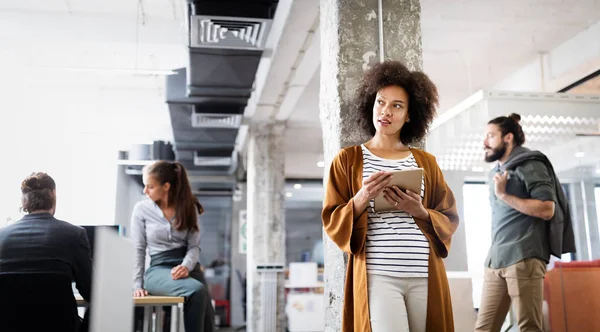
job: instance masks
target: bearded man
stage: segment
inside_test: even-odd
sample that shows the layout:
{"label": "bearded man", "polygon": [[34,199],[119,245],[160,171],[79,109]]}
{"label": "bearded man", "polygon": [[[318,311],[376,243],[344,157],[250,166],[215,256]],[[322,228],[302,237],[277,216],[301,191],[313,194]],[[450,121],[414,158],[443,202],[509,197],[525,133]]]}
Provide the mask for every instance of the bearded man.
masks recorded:
{"label": "bearded man", "polygon": [[492,216],[492,243],[486,260],[481,304],[479,310],[475,331],[499,332],[512,302],[514,306],[520,332],[542,331],[543,280],[551,254],[560,257],[563,252],[574,252],[574,238],[571,225],[568,203],[561,186],[547,157],[539,151],[532,151],[524,147],[525,137],[518,114],[498,117],[488,122],[486,135],[484,140],[485,162],[497,164],[490,172],[488,184]]}

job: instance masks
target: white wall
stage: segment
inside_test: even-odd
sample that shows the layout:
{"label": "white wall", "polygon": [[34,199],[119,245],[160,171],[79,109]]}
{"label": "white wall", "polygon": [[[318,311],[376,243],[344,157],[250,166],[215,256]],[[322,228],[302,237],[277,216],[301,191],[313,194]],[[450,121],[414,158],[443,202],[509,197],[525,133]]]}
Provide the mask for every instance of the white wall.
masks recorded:
{"label": "white wall", "polygon": [[163,8],[156,5],[145,6],[146,16],[143,24],[136,25],[136,6],[119,14],[118,8],[126,8],[103,3],[102,11],[92,6],[86,11],[83,4],[76,6],[74,13],[69,13],[63,8],[47,12],[53,5],[32,7],[24,4],[25,9],[0,11],[0,92],[0,141],[3,145],[0,171],[0,226],[6,223],[6,218],[19,219],[20,182],[32,171],[45,171],[56,179],[58,199],[57,217],[79,224],[106,224],[123,223],[123,218],[115,218],[117,175],[117,149],[127,149],[131,144],[142,143],[157,139],[171,140],[172,135],[169,115],[164,95],[165,77],[122,74],[104,70],[80,71],[76,69],[104,68],[113,69],[172,69],[185,65],[185,27],[169,13],[160,13]]}
{"label": "white wall", "polygon": [[49,173],[57,183],[57,217],[78,224],[114,224],[117,176],[117,150],[129,148],[130,144],[150,142],[154,139],[171,139],[172,133],[169,115],[162,93],[164,77],[159,78],[163,83],[154,89],[117,88],[113,89],[99,85],[85,85],[95,80],[122,81],[123,77],[115,76],[105,79],[94,73],[69,74],[34,72],[17,67],[3,73],[0,79],[0,86],[3,96],[0,100],[0,140],[3,144],[3,162],[1,175],[0,198],[3,203],[0,207],[0,225],[9,217],[16,220],[20,218],[20,183],[29,173],[41,171]]}
{"label": "white wall", "polygon": [[452,238],[450,251],[448,256],[444,261],[447,271],[458,271],[463,272],[468,271],[467,256],[467,248],[464,216],[465,216],[464,206],[463,189],[464,180],[466,172],[450,171],[445,171],[444,176],[447,183],[454,195],[459,215],[459,226]]}

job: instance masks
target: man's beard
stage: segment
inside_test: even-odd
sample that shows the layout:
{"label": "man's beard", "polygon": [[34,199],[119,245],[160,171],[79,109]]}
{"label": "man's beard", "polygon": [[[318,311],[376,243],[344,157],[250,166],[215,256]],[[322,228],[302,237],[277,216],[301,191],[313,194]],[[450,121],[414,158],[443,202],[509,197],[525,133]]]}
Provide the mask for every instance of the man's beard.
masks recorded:
{"label": "man's beard", "polygon": [[489,163],[494,162],[498,160],[503,157],[506,152],[507,148],[507,144],[503,141],[502,143],[499,147],[492,149],[492,154],[490,155],[485,154],[485,161]]}

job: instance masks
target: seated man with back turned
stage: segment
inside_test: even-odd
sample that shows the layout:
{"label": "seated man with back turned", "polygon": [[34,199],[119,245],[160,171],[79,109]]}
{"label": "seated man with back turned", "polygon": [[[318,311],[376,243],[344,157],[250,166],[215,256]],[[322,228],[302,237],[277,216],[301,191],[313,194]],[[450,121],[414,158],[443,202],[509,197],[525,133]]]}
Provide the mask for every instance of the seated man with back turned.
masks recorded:
{"label": "seated man with back turned", "polygon": [[[41,294],[34,295],[28,302],[34,306],[48,300],[44,293],[53,294],[57,301],[64,296],[66,303],[74,303],[73,293],[69,281],[74,281],[82,297],[89,303],[91,290],[92,262],[89,242],[85,230],[82,228],[54,218],[56,206],[56,183],[47,173],[34,173],[23,181],[21,186],[22,198],[22,210],[28,213],[19,222],[0,229],[0,286],[2,298],[10,293],[17,303],[20,292],[27,293],[27,288],[41,288]],[[87,330],[87,317],[82,325],[75,309],[69,309],[73,316],[71,321],[76,329]],[[19,280],[34,278],[29,280],[38,280],[37,285],[19,287],[10,285],[14,284],[23,285]],[[52,276],[57,276],[57,280],[65,280],[54,288],[48,281]],[[39,319],[34,309],[29,312],[32,320]],[[46,322],[47,331],[53,329]],[[0,315],[10,315],[4,310]],[[70,313],[64,313],[69,321]],[[57,294],[56,289],[65,289]],[[39,279],[35,279],[35,274],[40,275]],[[31,324],[26,319],[23,324]],[[17,330],[24,331],[23,326]]]}

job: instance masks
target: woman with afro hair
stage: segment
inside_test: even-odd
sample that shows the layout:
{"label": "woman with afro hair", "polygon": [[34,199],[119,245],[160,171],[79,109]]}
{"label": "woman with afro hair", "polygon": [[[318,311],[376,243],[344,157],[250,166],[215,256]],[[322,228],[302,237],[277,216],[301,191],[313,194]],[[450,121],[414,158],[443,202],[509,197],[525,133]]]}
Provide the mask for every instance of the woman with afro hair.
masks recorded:
{"label": "woman with afro hair", "polygon": [[[450,293],[443,260],[448,254],[452,235],[458,227],[458,216],[454,198],[433,155],[413,147],[424,138],[435,115],[439,96],[435,86],[425,74],[408,70],[401,62],[387,61],[376,65],[366,72],[357,91],[354,106],[359,115],[358,122],[371,136],[370,140],[361,145],[348,147],[340,151],[333,161],[329,173],[322,214],[324,229],[332,240],[349,255],[345,287],[342,326],[343,331],[381,331],[439,332],[454,331]],[[424,169],[420,192],[405,191],[390,184],[392,171],[419,168]],[[375,212],[374,199],[381,194],[395,208],[390,212]]]}

